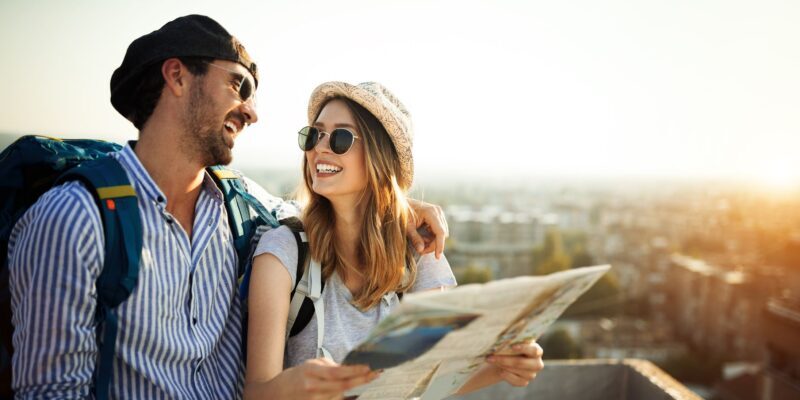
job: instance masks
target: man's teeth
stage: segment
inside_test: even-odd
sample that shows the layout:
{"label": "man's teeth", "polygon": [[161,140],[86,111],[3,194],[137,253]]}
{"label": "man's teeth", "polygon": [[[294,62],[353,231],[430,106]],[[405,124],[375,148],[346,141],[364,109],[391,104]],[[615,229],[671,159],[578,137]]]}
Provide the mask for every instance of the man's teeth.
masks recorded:
{"label": "man's teeth", "polygon": [[237,132],[237,128],[236,125],[232,122],[229,121],[225,122],[224,126],[234,133]]}
{"label": "man's teeth", "polygon": [[325,164],[317,164],[316,168],[318,173],[336,173],[342,170],[342,168],[333,165]]}

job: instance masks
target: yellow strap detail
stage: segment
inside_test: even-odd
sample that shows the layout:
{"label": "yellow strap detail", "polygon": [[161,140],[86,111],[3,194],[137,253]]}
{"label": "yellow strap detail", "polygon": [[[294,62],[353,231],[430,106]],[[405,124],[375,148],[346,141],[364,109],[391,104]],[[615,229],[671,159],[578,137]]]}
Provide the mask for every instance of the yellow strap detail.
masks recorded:
{"label": "yellow strap detail", "polygon": [[131,185],[118,185],[120,186],[115,186],[99,188],[97,190],[100,199],[116,198],[125,197],[135,197],[136,193],[134,189]]}
{"label": "yellow strap detail", "polygon": [[217,169],[213,170],[214,174],[216,175],[218,179],[238,179],[238,176],[233,172],[229,170],[215,170]]}
{"label": "yellow strap detail", "polygon": [[44,135],[40,135],[37,134],[33,135],[28,135],[31,136],[39,138],[42,138],[55,141],[63,142],[63,139],[55,137]]}

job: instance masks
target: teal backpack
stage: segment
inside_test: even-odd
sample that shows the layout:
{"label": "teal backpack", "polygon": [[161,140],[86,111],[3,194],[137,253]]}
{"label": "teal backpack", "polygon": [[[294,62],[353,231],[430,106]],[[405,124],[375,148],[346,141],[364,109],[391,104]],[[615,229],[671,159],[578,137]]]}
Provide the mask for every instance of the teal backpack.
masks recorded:
{"label": "teal backpack", "polygon": [[[0,398],[12,398],[11,381],[12,334],[8,262],[8,239],[17,221],[42,194],[56,185],[69,181],[80,180],[94,196],[103,222],[105,241],[105,260],[102,272],[96,282],[98,301],[96,317],[99,351],[99,358],[96,365],[93,392],[98,400],[108,398],[117,329],[116,307],[130,295],[137,283],[142,242],[142,227],[135,191],[121,165],[107,154],[122,149],[119,144],[95,140],[63,140],[39,136],[24,136],[6,148],[0,155],[0,264]],[[257,227],[266,224],[275,227],[278,223],[273,215],[257,200],[247,192],[240,176],[224,167],[216,166],[207,168],[223,193],[234,242],[239,259],[239,275],[243,276],[248,263],[252,237]],[[250,211],[251,207],[257,212],[254,217]]]}

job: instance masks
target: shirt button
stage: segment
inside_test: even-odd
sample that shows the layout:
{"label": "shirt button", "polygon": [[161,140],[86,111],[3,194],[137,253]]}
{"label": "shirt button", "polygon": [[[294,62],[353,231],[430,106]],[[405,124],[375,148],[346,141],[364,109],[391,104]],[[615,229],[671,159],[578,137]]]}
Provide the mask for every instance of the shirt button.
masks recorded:
{"label": "shirt button", "polygon": [[198,321],[196,317],[192,319],[192,323],[195,325],[196,325]]}
{"label": "shirt button", "polygon": [[163,203],[164,202],[164,198],[163,197],[159,195],[157,198],[157,200],[159,203]]}

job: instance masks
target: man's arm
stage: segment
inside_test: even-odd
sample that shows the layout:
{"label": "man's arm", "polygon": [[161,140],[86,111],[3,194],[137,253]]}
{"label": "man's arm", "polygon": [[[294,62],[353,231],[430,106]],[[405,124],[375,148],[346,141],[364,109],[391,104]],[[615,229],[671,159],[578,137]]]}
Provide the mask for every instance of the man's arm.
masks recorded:
{"label": "man's arm", "polygon": [[[413,212],[414,217],[407,227],[407,235],[413,244],[418,253],[425,254],[435,251],[435,255],[438,260],[444,249],[445,240],[449,235],[445,214],[440,206],[409,198],[408,202]],[[302,210],[296,201],[287,201],[271,194],[253,180],[242,175],[247,191],[257,199],[270,211],[274,211],[278,219],[294,216],[299,216]]]}
{"label": "man's arm", "polygon": [[18,397],[71,398],[83,398],[88,396],[93,376],[97,349],[94,320],[96,305],[95,282],[104,258],[102,230],[99,212],[90,193],[76,181],[47,192],[19,221],[12,232],[9,242],[9,266],[14,332],[13,338],[14,352],[12,361],[13,379],[12,385]]}
{"label": "man's arm", "polygon": [[415,248],[419,254],[425,254],[435,251],[436,260],[440,258],[444,250],[445,239],[449,236],[449,232],[444,212],[440,206],[413,199],[408,199],[408,202],[414,213],[415,218],[409,224],[407,228],[407,236],[412,242]]}

